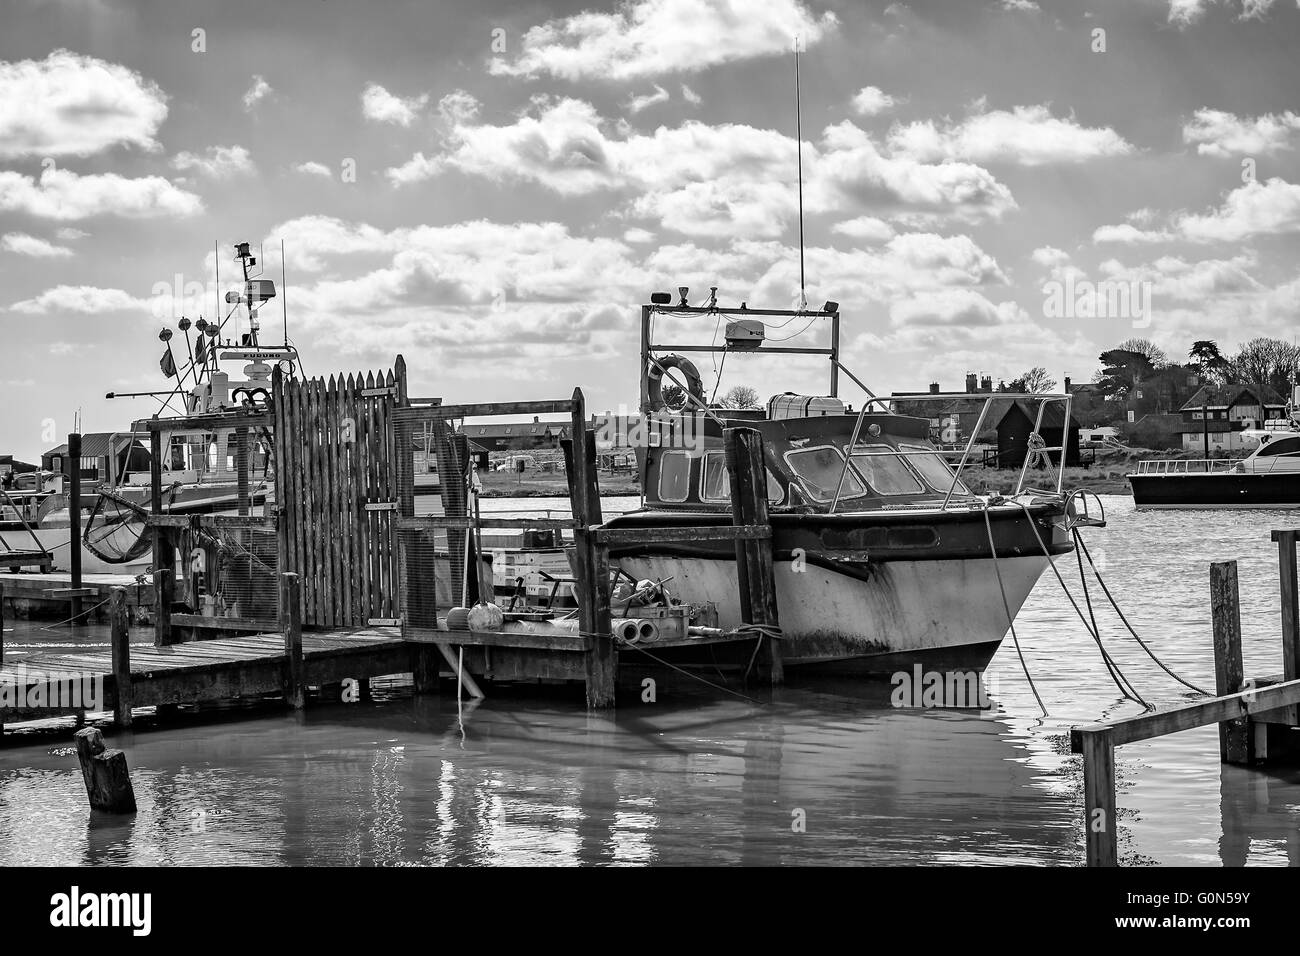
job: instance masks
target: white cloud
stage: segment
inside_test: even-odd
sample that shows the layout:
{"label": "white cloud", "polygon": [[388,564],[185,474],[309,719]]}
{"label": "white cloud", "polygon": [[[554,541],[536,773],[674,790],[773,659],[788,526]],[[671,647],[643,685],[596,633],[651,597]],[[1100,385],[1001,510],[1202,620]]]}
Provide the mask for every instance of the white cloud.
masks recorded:
{"label": "white cloud", "polygon": [[625,108],[631,113],[636,114],[649,107],[669,101],[670,95],[664,88],[656,84],[654,88],[656,92],[631,97],[629,101],[625,104]]}
{"label": "white cloud", "polygon": [[62,285],[46,290],[33,298],[16,302],[9,307],[12,312],[43,315],[64,313],[93,314],[104,312],[143,310],[148,308],[148,302],[136,298],[121,289]]}
{"label": "white cloud", "polygon": [[463,124],[469,123],[477,119],[481,109],[481,105],[478,100],[466,91],[458,89],[440,99],[437,109],[443,121],[450,125]]}
{"label": "white cloud", "polygon": [[254,110],[259,103],[273,92],[272,86],[260,75],[254,75],[249,89],[243,94],[242,101],[244,110],[250,112]]}
{"label": "white cloud", "polygon": [[173,167],[181,171],[193,171],[206,176],[217,179],[227,178],[234,175],[253,172],[255,167],[248,150],[242,146],[236,145],[231,147],[217,146],[208,147],[202,155],[187,151],[179,152],[172,160]]}
{"label": "white cloud", "polygon": [[58,49],[42,60],[0,61],[0,157],[88,156],[118,144],[137,146],[150,151],[159,148],[154,136],[167,114],[166,96],[155,83],[120,65]]}
{"label": "white cloud", "polygon": [[1238,241],[1260,235],[1273,235],[1300,232],[1300,185],[1292,184],[1277,177],[1262,183],[1256,181],[1242,185],[1227,195],[1220,207],[1204,215],[1184,215],[1177,221],[1177,228],[1184,238],[1195,242]]}
{"label": "white cloud", "polygon": [[1001,0],[1002,8],[1007,11],[1026,12],[1035,12],[1040,10],[1040,5],[1032,0]]}
{"label": "white cloud", "polygon": [[[1205,15],[1210,5],[1217,2],[1222,3],[1229,7],[1235,7],[1233,0],[1169,0],[1168,22],[1184,28],[1201,20]],[[1241,20],[1259,19],[1263,21],[1276,0],[1241,0],[1240,11],[1236,19]]]}
{"label": "white cloud", "polygon": [[64,227],[56,230],[56,237],[61,240],[66,241],[74,241],[89,237],[90,233],[84,231],[73,227]]}
{"label": "white cloud", "polygon": [[1292,137],[1300,128],[1300,115],[1290,111],[1253,117],[1239,117],[1232,113],[1213,109],[1197,109],[1191,120],[1184,124],[1182,132],[1184,143],[1196,143],[1199,154],[1221,157],[1265,155],[1292,148]]}
{"label": "white cloud", "polygon": [[623,238],[625,242],[640,244],[650,242],[655,238],[654,233],[638,227],[634,227],[626,230],[623,234]]}
{"label": "white cloud", "polygon": [[738,0],[633,0],[614,12],[586,11],[530,28],[522,39],[522,51],[514,61],[494,57],[488,66],[492,74],[533,78],[546,74],[571,81],[594,79],[622,81],[680,72],[696,72],[722,63],[790,51],[794,35],[800,35],[808,45],[819,41],[838,23],[832,12],[816,16],[797,0],[772,0],[759,4]]}
{"label": "white cloud", "polygon": [[853,219],[835,223],[831,228],[833,232],[873,244],[885,243],[895,235],[894,228],[886,222],[878,218],[869,216],[862,216]]}
{"label": "white cloud", "polygon": [[307,161],[302,163],[296,164],[292,167],[294,171],[304,174],[318,176],[327,178],[332,176],[332,172],[329,167],[319,162],[313,161]]}
{"label": "white cloud", "polygon": [[109,214],[130,218],[147,218],[163,216],[188,216],[202,211],[204,205],[198,196],[177,187],[162,177],[127,178],[114,174],[79,175],[68,170],[48,169],[36,180],[16,172],[0,170],[0,210],[21,212],[46,219],[68,221]]}
{"label": "white cloud", "polygon": [[686,84],[681,84],[681,91],[683,98],[686,102],[694,106],[700,106],[703,101],[702,97]]}
{"label": "white cloud", "polygon": [[409,161],[399,166],[386,169],[385,174],[392,184],[396,186],[408,185],[426,180],[435,176],[442,172],[445,165],[440,157],[427,157],[421,152],[416,152]]}
{"label": "white cloud", "polygon": [[1069,262],[1070,258],[1069,254],[1058,248],[1051,246],[1043,246],[1033,250],[1030,257],[1034,262],[1049,269],[1061,266]]}
{"label": "white cloud", "polygon": [[1175,238],[1173,234],[1165,230],[1152,230],[1139,228],[1129,223],[1124,224],[1104,225],[1095,229],[1092,238],[1095,243],[1110,243],[1131,244],[1165,242]]}
{"label": "white cloud", "polygon": [[73,251],[69,248],[55,245],[43,239],[22,233],[9,233],[0,238],[0,248],[15,254],[40,258],[65,257],[73,255]]}
{"label": "white cloud", "polygon": [[864,116],[875,116],[892,109],[897,105],[898,100],[874,86],[868,86],[863,88],[853,97],[852,106],[855,112]]}
{"label": "white cloud", "polygon": [[417,119],[419,114],[428,104],[429,98],[428,93],[413,97],[403,98],[391,93],[379,84],[369,83],[362,94],[362,113],[365,118],[377,122],[390,123],[408,128]]}
{"label": "white cloud", "polygon": [[908,155],[919,161],[960,160],[980,163],[1001,161],[1023,166],[1081,162],[1100,157],[1126,155],[1134,148],[1110,127],[1090,128],[1081,126],[1073,120],[1054,117],[1047,105],[1015,106],[1011,111],[999,110],[977,113],[956,124],[946,123],[940,126],[929,120],[894,127],[889,134],[889,144],[896,154]]}

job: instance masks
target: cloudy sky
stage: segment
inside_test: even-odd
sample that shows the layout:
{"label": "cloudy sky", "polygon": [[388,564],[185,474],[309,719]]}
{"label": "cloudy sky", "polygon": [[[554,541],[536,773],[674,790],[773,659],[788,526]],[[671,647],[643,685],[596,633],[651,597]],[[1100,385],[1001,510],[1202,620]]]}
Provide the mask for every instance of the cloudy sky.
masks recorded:
{"label": "cloudy sky", "polygon": [[[0,453],[39,454],[48,418],[61,436],[81,409],[84,431],[111,430],[153,410],[147,401],[103,401],[104,391],[162,387],[157,331],[181,314],[212,316],[214,241],[220,246],[223,292],[233,276],[232,243],[263,242],[268,273],[279,283],[281,239],[286,246],[288,325],[309,373],[386,367],[403,352],[416,394],[480,400],[561,397],[581,384],[593,409],[636,403],[638,305],[654,290],[689,285],[695,303],[715,284],[722,303],[790,308],[799,274],[793,36],[801,35],[808,301],[842,303],[847,364],[877,390],[960,386],[967,370],[1009,378],[1034,365],[1087,380],[1100,350],[1136,334],[1183,354],[1193,338],[1214,337],[1226,348],[1261,333],[1292,339],[1300,309],[1300,80],[1298,0],[807,0],[633,0],[624,4],[361,0],[3,0],[0,54]],[[1148,317],[1058,317],[1045,307],[1045,283],[1065,279],[1150,282],[1152,309]],[[825,363],[754,359],[729,363],[722,385],[819,391]],[[279,341],[279,304],[262,312],[268,338]],[[710,338],[708,322],[675,331]],[[802,322],[769,332],[776,339],[804,329]]]}

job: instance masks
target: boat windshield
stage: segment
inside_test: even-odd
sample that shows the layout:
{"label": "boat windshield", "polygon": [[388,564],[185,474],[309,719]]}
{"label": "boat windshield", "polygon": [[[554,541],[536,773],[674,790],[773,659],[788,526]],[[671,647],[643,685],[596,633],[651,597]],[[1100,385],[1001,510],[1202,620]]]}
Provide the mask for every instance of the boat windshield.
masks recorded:
{"label": "boat windshield", "polygon": [[839,497],[845,499],[863,496],[865,489],[852,467],[844,471],[845,458],[837,448],[830,446],[821,446],[786,453],[785,459],[812,497],[819,502],[832,502],[842,473],[844,478]]}
{"label": "boat windshield", "polygon": [[893,448],[885,444],[855,445],[852,457],[853,466],[862,474],[871,489],[882,496],[920,493],[924,491],[922,484],[906,465]]}
{"label": "boat windshield", "polygon": [[908,453],[907,460],[933,488],[946,494],[949,488],[953,487],[954,494],[963,495],[971,495],[969,489],[960,481],[953,485],[955,474],[940,455],[924,446],[902,444],[899,449]]}

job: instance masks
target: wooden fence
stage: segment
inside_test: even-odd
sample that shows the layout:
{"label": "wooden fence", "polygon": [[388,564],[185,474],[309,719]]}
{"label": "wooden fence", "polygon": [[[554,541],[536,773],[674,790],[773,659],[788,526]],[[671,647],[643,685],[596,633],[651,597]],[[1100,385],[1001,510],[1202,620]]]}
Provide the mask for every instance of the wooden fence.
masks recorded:
{"label": "wooden fence", "polygon": [[336,627],[397,624],[401,607],[398,545],[395,522],[398,504],[397,459],[392,418],[395,409],[407,403],[405,362],[399,354],[391,371],[306,380],[285,380],[277,368],[272,389],[275,419],[276,498],[284,516],[280,569],[299,573],[302,584],[302,620],[307,626]]}

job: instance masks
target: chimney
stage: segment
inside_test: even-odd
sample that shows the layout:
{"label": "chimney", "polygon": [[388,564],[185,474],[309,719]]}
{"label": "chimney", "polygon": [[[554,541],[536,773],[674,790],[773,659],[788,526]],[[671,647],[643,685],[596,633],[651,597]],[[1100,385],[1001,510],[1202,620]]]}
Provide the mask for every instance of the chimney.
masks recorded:
{"label": "chimney", "polygon": [[539,422],[539,416],[534,416],[534,424],[538,424]]}
{"label": "chimney", "polygon": [[985,393],[991,393],[993,389],[991,376],[984,376],[981,381],[981,386],[980,390]]}
{"label": "chimney", "polygon": [[931,382],[929,388],[929,394],[936,395],[940,393],[940,386],[938,382]]}
{"label": "chimney", "polygon": [[1069,376],[1065,376],[1063,382],[1064,380],[1064,386],[1063,390],[1065,394],[1070,394],[1071,384],[1071,380]]}
{"label": "chimney", "polygon": [[968,372],[966,376],[966,393],[971,394],[978,391],[978,378],[976,374]]}

